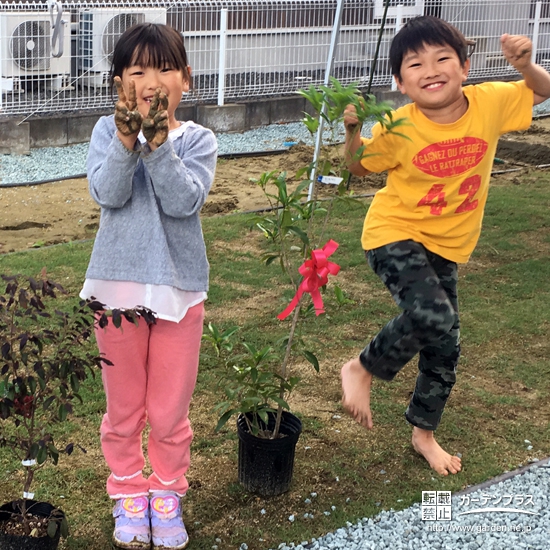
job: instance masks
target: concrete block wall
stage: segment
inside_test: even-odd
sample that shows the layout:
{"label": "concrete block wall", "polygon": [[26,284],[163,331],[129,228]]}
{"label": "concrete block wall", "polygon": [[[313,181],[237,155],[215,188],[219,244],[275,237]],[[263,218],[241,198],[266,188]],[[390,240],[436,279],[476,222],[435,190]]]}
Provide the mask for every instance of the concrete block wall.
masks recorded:
{"label": "concrete block wall", "polygon": [[[270,124],[295,122],[301,120],[306,112],[313,114],[312,106],[301,96],[267,99],[257,101],[229,104],[223,106],[211,105],[181,105],[176,112],[178,120],[193,120],[217,133],[240,132]],[[0,154],[28,154],[32,148],[59,147],[88,142],[95,124],[100,117],[110,112],[67,114],[30,119],[22,123],[17,119],[0,119]],[[393,92],[376,92],[378,99],[388,100],[398,106],[403,103],[401,94]]]}

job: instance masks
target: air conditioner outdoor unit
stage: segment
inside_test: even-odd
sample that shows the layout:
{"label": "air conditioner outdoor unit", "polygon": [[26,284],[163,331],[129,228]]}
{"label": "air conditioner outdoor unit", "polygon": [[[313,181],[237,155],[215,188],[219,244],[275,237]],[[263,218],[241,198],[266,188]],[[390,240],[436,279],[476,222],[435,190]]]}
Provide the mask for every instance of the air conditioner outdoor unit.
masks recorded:
{"label": "air conditioner outdoor unit", "polygon": [[154,23],[166,24],[166,9],[160,8],[126,8],[122,9],[102,8],[90,8],[79,12],[78,43],[77,57],[81,83],[86,86],[97,87],[106,85],[114,48],[120,37],[127,29],[135,25],[147,22]]}
{"label": "air conditioner outdoor unit", "polygon": [[56,90],[66,86],[70,77],[71,55],[70,32],[62,32],[63,44],[57,46],[58,53],[64,52],[60,57],[52,57],[52,36],[53,30],[49,15],[35,12],[0,13],[0,45],[1,85],[2,91],[22,91],[24,82],[45,82]]}

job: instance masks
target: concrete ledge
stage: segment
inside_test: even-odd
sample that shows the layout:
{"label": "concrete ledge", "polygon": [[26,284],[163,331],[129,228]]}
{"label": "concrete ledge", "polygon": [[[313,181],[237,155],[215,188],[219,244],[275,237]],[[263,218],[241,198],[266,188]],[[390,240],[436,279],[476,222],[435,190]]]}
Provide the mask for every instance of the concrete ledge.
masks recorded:
{"label": "concrete ledge", "polygon": [[8,120],[4,121],[0,121],[0,154],[30,154],[30,126],[28,122],[25,122],[18,125],[15,120]]}
{"label": "concrete ledge", "polygon": [[92,115],[83,115],[79,117],[72,117],[67,119],[67,136],[66,145],[72,145],[89,141],[93,128],[102,115],[96,114]]}
{"label": "concrete ledge", "polygon": [[271,115],[271,123],[283,123],[299,121],[304,117],[304,112],[306,109],[306,100],[300,96],[298,97],[288,97],[276,99],[272,102]]}
{"label": "concrete ledge", "polygon": [[246,121],[246,105],[242,104],[229,104],[224,106],[210,105],[202,105],[197,107],[197,122],[215,132],[238,132],[244,130]]}
{"label": "concrete ledge", "polygon": [[273,101],[265,100],[267,101],[260,101],[246,104],[247,109],[246,116],[247,117],[246,121],[247,129],[258,128],[267,125],[271,123],[271,108]]}
{"label": "concrete ledge", "polygon": [[197,109],[195,105],[182,105],[176,109],[176,119],[180,121],[185,121],[189,120],[196,121],[197,119]]}
{"label": "concrete ledge", "polygon": [[68,141],[68,118],[48,118],[46,119],[38,119],[30,120],[30,148],[54,147],[67,145]]}

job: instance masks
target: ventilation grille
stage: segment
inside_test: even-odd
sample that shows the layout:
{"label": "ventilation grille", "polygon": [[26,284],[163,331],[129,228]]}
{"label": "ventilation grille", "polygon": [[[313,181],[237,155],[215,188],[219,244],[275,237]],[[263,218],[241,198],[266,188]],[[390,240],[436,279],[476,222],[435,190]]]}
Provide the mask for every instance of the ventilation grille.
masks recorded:
{"label": "ventilation grille", "polygon": [[30,21],[24,21],[16,26],[10,38],[10,52],[14,63],[22,69],[29,70],[50,70],[51,51],[50,36],[50,22],[46,20],[42,21]]}
{"label": "ventilation grille", "polygon": [[129,28],[137,24],[145,23],[145,15],[142,13],[123,13],[115,16],[109,20],[103,32],[102,41],[103,54],[107,57],[108,61],[112,63],[112,57],[114,49],[121,35]]}

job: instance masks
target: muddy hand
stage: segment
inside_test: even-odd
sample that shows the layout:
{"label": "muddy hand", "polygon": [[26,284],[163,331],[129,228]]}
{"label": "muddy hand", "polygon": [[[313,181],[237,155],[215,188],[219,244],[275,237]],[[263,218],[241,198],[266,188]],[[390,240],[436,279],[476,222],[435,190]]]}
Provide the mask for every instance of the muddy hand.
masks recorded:
{"label": "muddy hand", "polygon": [[501,47],[505,57],[510,64],[517,70],[520,72],[530,65],[532,53],[532,43],[530,39],[524,36],[503,34],[501,38]]}
{"label": "muddy hand", "polygon": [[360,126],[359,120],[357,116],[357,111],[355,105],[349,103],[344,111],[343,123],[345,128],[348,132],[352,133],[356,131],[358,126]]}
{"label": "muddy hand", "polygon": [[141,127],[142,121],[142,117],[137,108],[135,84],[133,80],[130,81],[128,95],[126,96],[120,77],[115,77],[114,81],[119,99],[115,106],[115,113],[114,118],[117,129],[122,135],[127,136],[138,133]]}
{"label": "muddy hand", "polygon": [[148,143],[158,147],[162,145],[167,139],[169,131],[169,125],[167,109],[168,105],[167,95],[158,88],[151,102],[149,113],[142,123],[142,132]]}

